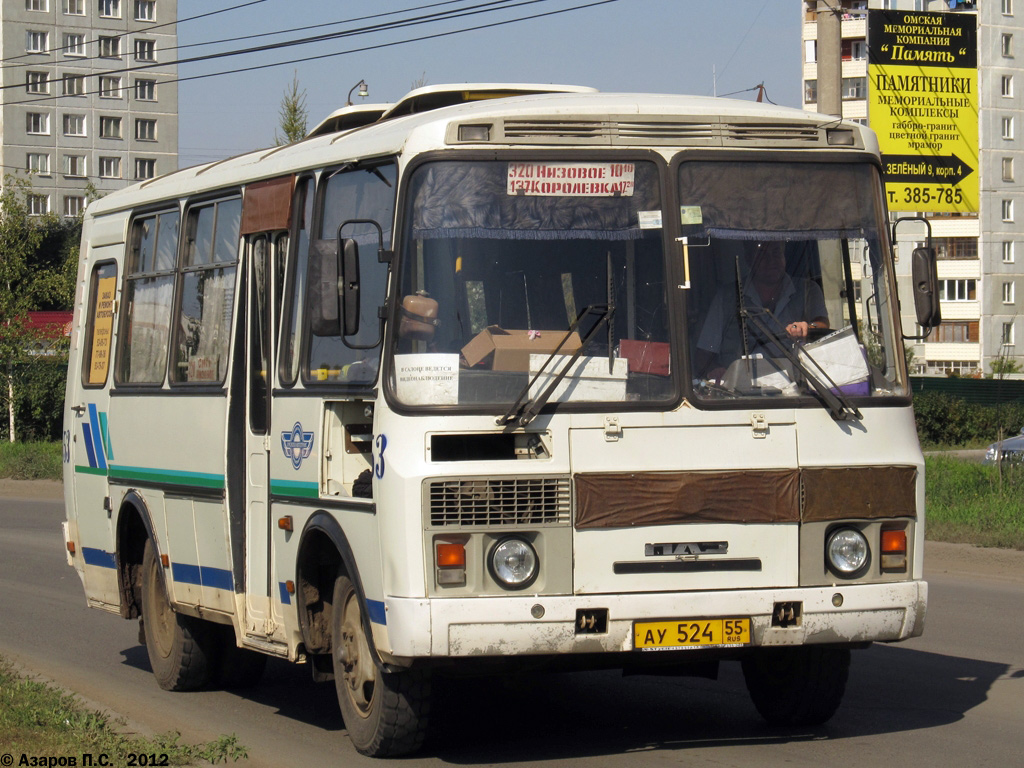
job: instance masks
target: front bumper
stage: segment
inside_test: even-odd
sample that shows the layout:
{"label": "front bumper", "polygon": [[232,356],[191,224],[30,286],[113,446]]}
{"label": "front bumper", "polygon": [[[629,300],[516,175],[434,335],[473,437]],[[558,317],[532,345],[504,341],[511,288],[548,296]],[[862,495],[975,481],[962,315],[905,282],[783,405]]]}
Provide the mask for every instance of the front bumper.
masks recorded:
{"label": "front bumper", "polygon": [[[602,653],[633,650],[633,622],[639,620],[750,617],[753,646],[885,642],[899,641],[922,634],[927,601],[927,583],[922,580],[896,583],[720,592],[566,596],[513,596],[503,597],[414,599],[386,598],[386,624],[375,626],[375,641],[383,656],[401,659],[487,657],[525,655]],[[574,623],[579,609],[608,609],[607,631],[600,634],[578,634]],[[801,603],[801,618],[794,627],[772,627],[772,613],[776,603]]]}

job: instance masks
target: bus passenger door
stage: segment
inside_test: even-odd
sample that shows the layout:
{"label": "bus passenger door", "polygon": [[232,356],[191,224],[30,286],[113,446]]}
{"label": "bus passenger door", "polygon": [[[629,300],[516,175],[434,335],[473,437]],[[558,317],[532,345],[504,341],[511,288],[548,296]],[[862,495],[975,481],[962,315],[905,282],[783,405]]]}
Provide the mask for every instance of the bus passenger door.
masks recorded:
{"label": "bus passenger door", "polygon": [[247,261],[246,437],[245,591],[245,635],[269,640],[276,632],[272,609],[271,527],[269,497],[269,432],[275,331],[273,319],[280,290],[278,264],[287,248],[287,233],[263,233],[246,238]]}

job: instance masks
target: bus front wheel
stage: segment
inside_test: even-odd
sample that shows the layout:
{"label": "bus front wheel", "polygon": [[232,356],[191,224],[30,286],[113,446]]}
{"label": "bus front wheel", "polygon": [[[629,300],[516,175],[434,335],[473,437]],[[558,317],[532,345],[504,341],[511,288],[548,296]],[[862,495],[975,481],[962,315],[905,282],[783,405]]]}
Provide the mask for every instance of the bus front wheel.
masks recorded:
{"label": "bus front wheel", "polygon": [[152,670],[161,688],[176,691],[195,690],[207,684],[211,676],[213,641],[211,628],[206,622],[179,614],[174,611],[168,599],[161,566],[152,540],[146,540],[142,565],[142,610],[143,634]]}
{"label": "bus front wheel", "polygon": [[352,582],[346,575],[340,575],[335,582],[332,617],[332,656],[336,689],[342,716],[351,741],[359,753],[375,757],[392,757],[412,753],[420,747],[426,734],[429,709],[430,686],[428,673],[422,670],[384,671],[375,659],[366,635],[361,602]]}
{"label": "bus front wheel", "polygon": [[746,685],[756,709],[765,721],[774,726],[813,726],[822,724],[831,718],[840,705],[845,690],[850,662],[850,649],[824,646],[801,646],[793,647],[759,649],[743,659],[742,666]]}

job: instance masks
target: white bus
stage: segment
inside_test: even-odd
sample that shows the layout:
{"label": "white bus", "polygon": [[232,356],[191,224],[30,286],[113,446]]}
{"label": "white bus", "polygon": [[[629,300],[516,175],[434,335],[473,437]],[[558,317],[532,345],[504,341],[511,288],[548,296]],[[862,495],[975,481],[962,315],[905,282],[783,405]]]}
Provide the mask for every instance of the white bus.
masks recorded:
{"label": "white bus", "polygon": [[[420,88],[396,104],[360,110],[301,142],[180,171],[111,194],[89,206],[84,225],[65,419],[66,544],[91,606],[137,620],[159,686],[173,691],[254,682],[267,655],[309,665],[318,680],[334,680],[346,728],[360,753],[381,756],[412,752],[425,738],[431,680],[447,671],[569,665],[683,673],[738,660],[757,709],[772,724],[816,724],[831,718],[843,696],[851,649],[914,637],[923,630],[923,463],[912,414],[877,141],[860,125],[767,105],[667,95],[603,94],[582,87],[485,85]],[[919,251],[920,324],[939,322],[928,250]]]}

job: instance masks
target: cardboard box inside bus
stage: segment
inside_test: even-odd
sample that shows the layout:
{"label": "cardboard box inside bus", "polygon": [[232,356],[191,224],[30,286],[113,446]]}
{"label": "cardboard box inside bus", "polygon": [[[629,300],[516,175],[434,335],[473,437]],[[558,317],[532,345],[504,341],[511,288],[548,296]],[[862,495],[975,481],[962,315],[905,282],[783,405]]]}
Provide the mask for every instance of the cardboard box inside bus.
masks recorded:
{"label": "cardboard box inside bus", "polygon": [[[529,368],[530,354],[549,354],[555,350],[566,335],[566,331],[552,330],[533,331],[523,330],[507,330],[495,325],[487,327],[462,348],[461,355],[467,367],[471,368],[480,365],[498,371],[519,371],[526,372]],[[569,355],[577,351],[581,345],[581,340],[577,332],[573,332],[561,347],[560,352]],[[490,357],[490,365],[486,365]]]}

